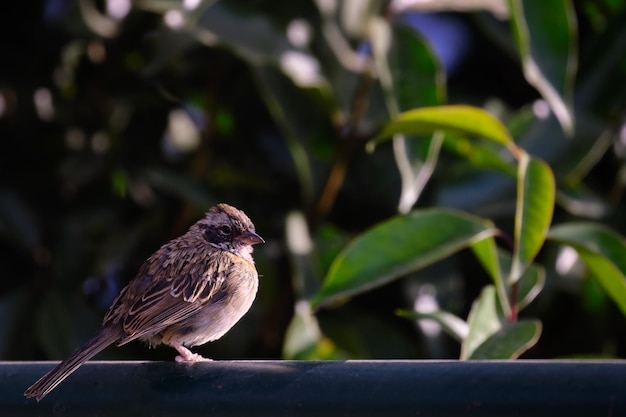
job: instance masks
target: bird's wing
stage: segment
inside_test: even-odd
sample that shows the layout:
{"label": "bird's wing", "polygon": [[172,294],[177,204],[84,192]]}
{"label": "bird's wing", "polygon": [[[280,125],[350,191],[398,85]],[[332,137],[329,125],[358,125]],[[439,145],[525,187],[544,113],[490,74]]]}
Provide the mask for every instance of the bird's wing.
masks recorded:
{"label": "bird's wing", "polygon": [[105,324],[109,319],[122,322],[125,335],[119,344],[124,344],[135,339],[157,334],[167,327],[184,320],[208,305],[220,302],[224,297],[223,284],[232,269],[234,255],[228,252],[216,251],[206,255],[204,259],[195,259],[191,253],[186,257],[186,253],[173,253],[170,260],[167,254],[159,253],[149,259],[126,289],[122,292],[105,318]]}

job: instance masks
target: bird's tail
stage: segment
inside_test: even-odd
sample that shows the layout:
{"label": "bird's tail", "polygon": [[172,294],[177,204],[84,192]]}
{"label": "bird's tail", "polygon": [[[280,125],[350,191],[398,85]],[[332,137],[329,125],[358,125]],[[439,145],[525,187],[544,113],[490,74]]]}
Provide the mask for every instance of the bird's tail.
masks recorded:
{"label": "bird's tail", "polygon": [[104,327],[98,333],[82,346],[75,351],[66,359],[59,364],[53,369],[45,374],[24,392],[25,396],[30,398],[35,397],[38,402],[85,362],[107,347],[109,345],[117,341],[121,336],[121,330]]}

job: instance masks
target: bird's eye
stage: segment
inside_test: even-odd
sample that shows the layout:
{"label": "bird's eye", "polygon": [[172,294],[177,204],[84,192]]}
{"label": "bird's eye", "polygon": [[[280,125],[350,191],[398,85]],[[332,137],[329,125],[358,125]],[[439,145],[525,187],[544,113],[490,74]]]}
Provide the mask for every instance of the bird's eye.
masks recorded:
{"label": "bird's eye", "polygon": [[219,227],[219,232],[223,235],[230,235],[232,230],[230,226],[227,225],[223,225]]}

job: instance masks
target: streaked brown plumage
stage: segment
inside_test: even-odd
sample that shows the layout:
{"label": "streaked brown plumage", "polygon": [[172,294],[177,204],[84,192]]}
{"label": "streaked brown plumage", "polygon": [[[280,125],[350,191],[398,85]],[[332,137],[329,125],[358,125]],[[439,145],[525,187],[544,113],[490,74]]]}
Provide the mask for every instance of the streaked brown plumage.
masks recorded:
{"label": "streaked brown plumage", "polygon": [[225,204],[218,204],[189,229],[187,233],[162,246],[143,264],[138,273],[116,298],[105,317],[100,331],[84,345],[27,389],[23,395],[27,397],[34,397],[39,401],[81,365],[109,345],[115,343],[119,346],[136,339],[142,340],[153,346],[162,343],[172,346],[179,352],[176,361],[183,362],[203,360],[201,356],[190,352],[185,346],[192,347],[220,338],[248,311],[256,295],[258,284],[258,276],[252,256],[252,245],[263,242],[262,238],[256,234],[254,226],[250,220],[242,211]]}

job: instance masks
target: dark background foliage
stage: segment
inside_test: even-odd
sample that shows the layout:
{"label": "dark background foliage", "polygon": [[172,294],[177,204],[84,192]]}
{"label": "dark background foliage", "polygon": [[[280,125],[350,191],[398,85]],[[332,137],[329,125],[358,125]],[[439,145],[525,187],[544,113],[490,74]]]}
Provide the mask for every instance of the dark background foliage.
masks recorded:
{"label": "dark background foliage", "polygon": [[[197,350],[213,358],[276,358],[284,356],[285,335],[299,300],[314,294],[334,256],[356,234],[396,213],[401,180],[389,145],[380,145],[373,154],[365,152],[365,143],[389,117],[375,76],[348,70],[337,63],[320,33],[324,21],[315,2],[243,1],[202,2],[198,13],[183,14],[183,26],[171,28],[181,2],[134,2],[123,18],[114,19],[114,2],[45,0],[6,3],[0,16],[0,141],[0,360],[60,359],[93,334],[111,301],[152,251],[181,233],[214,203],[227,202],[246,211],[267,243],[254,251],[262,284],[253,310],[224,339]],[[625,6],[620,1],[573,1],[578,25],[580,64],[575,101],[581,110],[575,138],[558,141],[553,134],[562,135],[556,121],[525,144],[551,164],[560,183],[568,178],[558,170],[599,152],[587,174],[573,185],[586,192],[577,214],[567,205],[556,206],[555,222],[588,217],[624,232],[623,172],[624,134],[620,132],[626,102],[623,55]],[[488,277],[468,250],[425,270],[354,298],[350,302],[315,313],[325,339],[309,357],[399,358],[458,357],[458,345],[445,336],[430,340],[414,322],[393,315],[397,307],[412,308],[416,292],[435,291],[440,305],[464,318]],[[401,14],[395,17],[428,41],[444,74],[445,103],[464,103],[490,108],[509,121],[534,120],[532,107],[541,97],[525,80],[506,20],[501,21],[487,11]],[[543,321],[542,339],[525,357],[626,356],[626,320],[580,265],[557,274],[558,249],[548,245],[539,255],[548,272],[545,289],[527,312]],[[490,218],[504,230],[512,231],[514,182],[490,171],[481,171],[452,152],[444,152],[417,206],[455,207]],[[296,18],[313,33],[309,47],[329,85],[302,85],[277,62],[276,53],[288,43],[285,33]],[[316,249],[315,258],[294,256],[285,240],[297,212],[306,220]],[[148,349],[136,344],[104,352],[101,357],[171,359],[169,348]],[[366,39],[346,34],[350,46],[367,57]],[[303,271],[312,271],[315,276],[302,279]]]}

